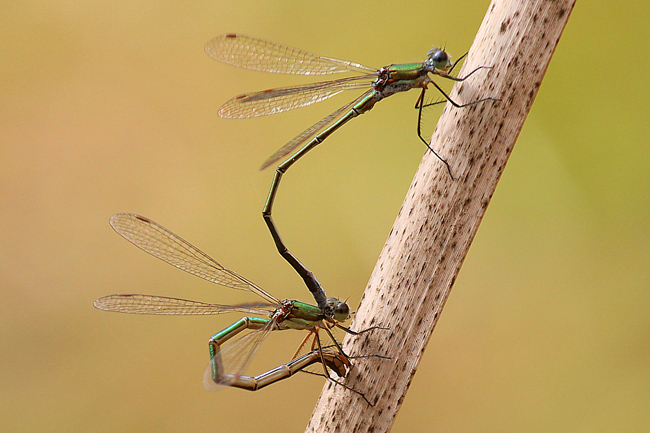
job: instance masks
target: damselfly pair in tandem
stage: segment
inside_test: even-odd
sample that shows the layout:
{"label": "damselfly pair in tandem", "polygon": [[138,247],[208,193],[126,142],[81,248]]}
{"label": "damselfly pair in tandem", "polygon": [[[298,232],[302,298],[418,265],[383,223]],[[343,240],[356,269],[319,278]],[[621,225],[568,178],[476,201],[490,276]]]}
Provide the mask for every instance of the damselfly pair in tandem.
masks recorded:
{"label": "damselfly pair in tandem", "polygon": [[[208,389],[230,386],[256,390],[301,371],[310,372],[307,368],[319,363],[322,367],[324,376],[358,394],[371,404],[362,391],[351,388],[330,375],[333,370],[339,378],[345,378],[352,364],[330,331],[335,327],[356,335],[375,329],[388,329],[375,326],[357,333],[341,325],[349,316],[349,306],[335,298],[328,298],[313,274],[292,255],[282,242],[271,216],[273,203],[283,174],[299,159],[350,120],[372,109],[377,102],[389,96],[415,88],[422,89],[415,106],[418,110],[417,136],[445,165],[449,174],[453,178],[450,165],[433,150],[422,136],[420,127],[423,108],[437,103],[425,104],[424,97],[429,83],[437,88],[448,102],[459,108],[489,100],[499,101],[490,97],[463,104],[456,103],[431,78],[430,74],[460,82],[484,67],[478,67],[462,78],[449,75],[455,66],[446,52],[438,48],[430,49],[424,62],[390,65],[376,70],[356,63],[324,57],[271,42],[237,34],[225,34],[208,42],[205,48],[208,55],[216,60],[244,68],[268,72],[309,75],[318,75],[357,71],[361,75],[335,80],[270,90],[237,96],[221,107],[219,115],[226,118],[246,118],[278,113],[312,104],[329,98],[345,90],[366,89],[364,93],[302,132],[267,159],[261,168],[265,168],[288,156],[277,168],[263,212],[264,217],[279,251],[304,279],[316,302],[315,306],[296,301],[278,299],[243,277],[225,268],[189,243],[147,218],[132,214],[119,214],[111,217],[111,226],[122,236],[143,250],[176,267],[199,277],[226,287],[255,293],[265,301],[233,306],[207,303],[157,296],[131,294],[106,296],[95,301],[94,306],[102,310],[139,314],[186,315],[202,315],[235,312],[265,316],[269,318],[245,317],[210,337],[210,361],[204,375],[204,386]],[[255,377],[243,375],[245,369],[261,344],[271,331],[286,329],[307,330],[308,334],[291,361]],[[318,335],[322,329],[332,341],[325,346]],[[251,331],[222,348],[227,341],[247,329]],[[309,347],[309,353],[298,355],[303,347]],[[361,356],[387,357],[375,354]]]}

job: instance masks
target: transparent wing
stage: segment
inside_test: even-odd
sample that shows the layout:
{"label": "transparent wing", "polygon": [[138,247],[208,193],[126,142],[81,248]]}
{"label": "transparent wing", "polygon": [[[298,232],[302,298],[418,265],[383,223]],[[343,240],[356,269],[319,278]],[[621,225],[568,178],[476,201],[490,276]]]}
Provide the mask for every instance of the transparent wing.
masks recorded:
{"label": "transparent wing", "polygon": [[276,306],[265,303],[257,303],[234,305],[235,306],[206,303],[195,301],[157,296],[133,294],[115,294],[98,299],[94,302],[94,306],[100,310],[125,313],[136,314],[169,315],[207,315],[220,314],[232,312],[240,312],[248,314],[267,315],[275,310]]}
{"label": "transparent wing", "polygon": [[[224,386],[230,386],[236,379],[244,374],[245,370],[261,344],[275,327],[275,322],[271,321],[262,329],[252,331],[242,337],[237,339],[231,343],[224,346],[210,361],[204,371],[203,378],[203,383],[204,389],[211,391],[219,389]],[[213,368],[220,368],[224,378],[219,382],[213,381]]]}
{"label": "transparent wing", "polygon": [[213,259],[186,241],[154,222],[142,216],[124,213],[111,216],[110,223],[114,230],[127,240],[146,252],[184,271],[204,279],[226,287],[253,292],[271,304],[278,304],[279,300],[256,285],[234,272],[225,268]]}
{"label": "transparent wing", "polygon": [[223,118],[248,118],[274,114],[310,105],[327,99],[345,90],[370,87],[372,79],[376,77],[376,73],[335,80],[282,88],[273,89],[252,93],[239,95],[225,103],[219,110],[218,115]]}
{"label": "transparent wing", "polygon": [[335,122],[340,117],[349,109],[373,90],[369,90],[351,102],[345,105],[302,132],[279,149],[264,162],[260,168],[262,170],[272,165],[293,152],[299,147],[319,132]]}
{"label": "transparent wing", "polygon": [[318,56],[304,51],[268,41],[239,34],[225,34],[214,38],[206,43],[205,50],[210,57],[218,61],[239,67],[266,72],[308,75],[321,75],[347,72],[351,71],[364,72],[375,72],[376,70],[357,63]]}

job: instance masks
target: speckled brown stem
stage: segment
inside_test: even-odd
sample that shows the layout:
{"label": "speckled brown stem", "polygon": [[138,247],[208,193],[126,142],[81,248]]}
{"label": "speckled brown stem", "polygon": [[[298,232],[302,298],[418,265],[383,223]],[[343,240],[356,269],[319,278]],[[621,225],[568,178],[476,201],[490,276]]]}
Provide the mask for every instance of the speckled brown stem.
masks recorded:
{"label": "speckled brown stem", "polygon": [[[351,354],[381,354],[391,356],[392,360],[372,358],[358,359],[346,383],[353,388],[364,391],[373,408],[356,394],[333,384],[326,385],[307,428],[307,432],[385,432],[390,430],[440,314],[539,88],[546,70],[576,0],[494,0],[490,6],[459,77],[481,65],[493,66],[491,70],[479,71],[466,81],[457,84],[450,96],[458,102],[464,103],[488,96],[500,97],[502,102],[489,101],[458,110],[447,104],[434,133],[431,146],[450,163],[455,180],[451,180],[444,165],[430,153],[423,158],[372,275],[352,328],[362,329],[375,325],[388,326],[390,331],[377,330],[360,336],[346,338],[345,351]],[[435,429],[433,424],[422,430]],[[422,420],[424,424],[436,420]]]}

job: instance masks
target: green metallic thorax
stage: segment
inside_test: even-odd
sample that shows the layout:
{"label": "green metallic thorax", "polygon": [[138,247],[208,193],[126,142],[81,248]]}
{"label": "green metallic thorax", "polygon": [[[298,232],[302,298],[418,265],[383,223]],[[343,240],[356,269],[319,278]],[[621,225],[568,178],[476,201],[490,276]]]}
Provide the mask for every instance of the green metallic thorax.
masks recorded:
{"label": "green metallic thorax", "polygon": [[293,305],[291,310],[284,320],[278,323],[279,329],[296,329],[300,330],[313,328],[315,324],[321,321],[325,318],[322,311],[319,307],[297,301],[293,301]]}
{"label": "green metallic thorax", "polygon": [[395,64],[388,67],[389,73],[390,73],[391,81],[398,80],[414,80],[427,73],[423,73],[423,66],[422,62],[416,63]]}
{"label": "green metallic thorax", "polygon": [[390,96],[395,93],[407,91],[414,88],[426,88],[426,85],[431,81],[426,70],[423,67],[423,63],[410,63],[406,64],[399,64],[388,66],[388,79],[383,83],[383,87],[379,89],[383,98]]}
{"label": "green metallic thorax", "polygon": [[427,84],[431,81],[422,63],[408,63],[404,64],[397,64],[383,68],[378,71],[378,77],[373,84],[373,91],[369,93],[352,107],[351,111],[336,123],[319,135],[319,140],[326,138],[332,132],[353,117],[365,113],[374,107],[377,102],[396,93],[407,91],[414,88],[426,88]]}
{"label": "green metallic thorax", "polygon": [[[297,301],[283,301],[289,303],[290,307],[288,314],[278,320],[276,329],[282,330],[287,329],[294,329],[299,330],[312,329],[325,318],[324,314],[319,307]],[[269,325],[272,319],[259,318],[255,317],[245,317],[240,319],[228,327],[216,333],[211,337],[209,345],[211,357],[214,357],[220,350],[220,346],[233,337],[246,329],[261,329]]]}

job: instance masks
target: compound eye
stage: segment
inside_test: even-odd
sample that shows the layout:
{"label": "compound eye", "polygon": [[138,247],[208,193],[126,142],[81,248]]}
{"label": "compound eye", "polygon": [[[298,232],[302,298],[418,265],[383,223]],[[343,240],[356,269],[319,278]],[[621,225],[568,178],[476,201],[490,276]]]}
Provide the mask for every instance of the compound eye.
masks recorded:
{"label": "compound eye", "polygon": [[428,56],[432,63],[435,69],[444,70],[448,69],[451,65],[450,59],[448,54],[443,50],[438,48],[434,48],[429,51]]}
{"label": "compound eye", "polygon": [[328,298],[327,302],[333,309],[333,315],[335,320],[341,322],[346,320],[349,316],[349,307],[346,302],[342,302],[335,298]]}

